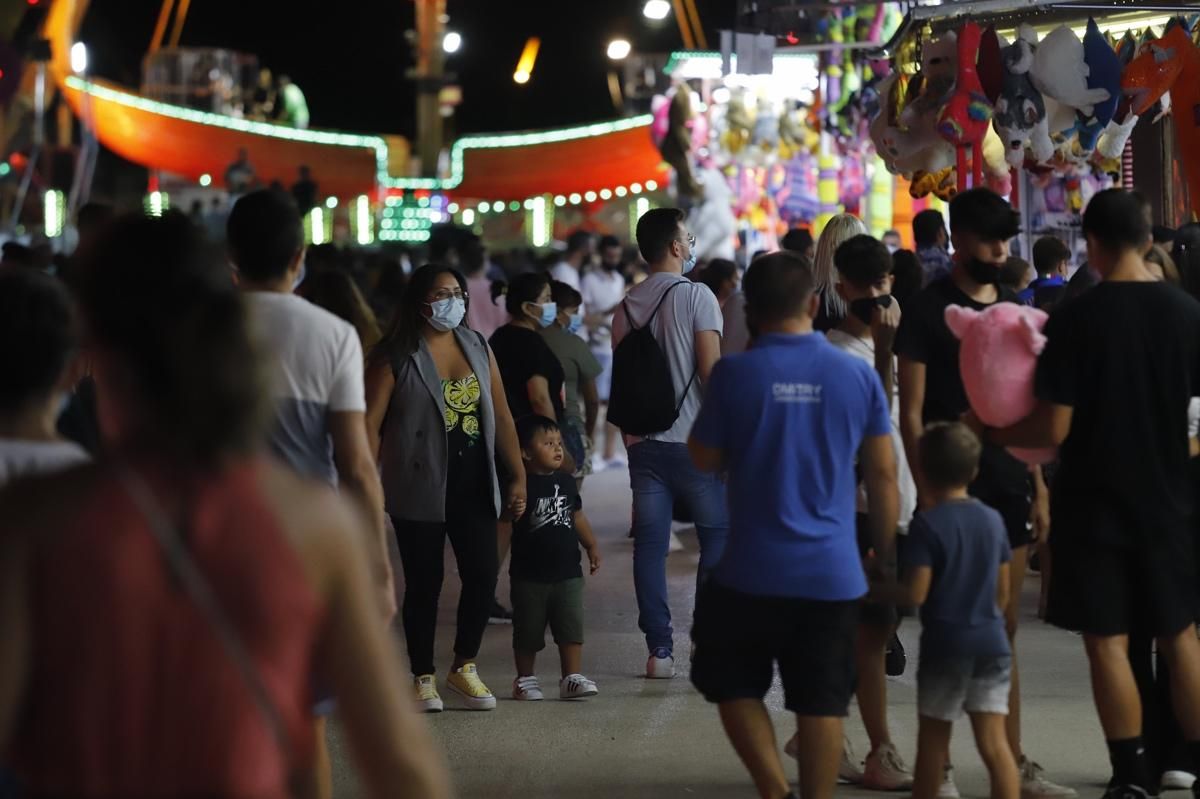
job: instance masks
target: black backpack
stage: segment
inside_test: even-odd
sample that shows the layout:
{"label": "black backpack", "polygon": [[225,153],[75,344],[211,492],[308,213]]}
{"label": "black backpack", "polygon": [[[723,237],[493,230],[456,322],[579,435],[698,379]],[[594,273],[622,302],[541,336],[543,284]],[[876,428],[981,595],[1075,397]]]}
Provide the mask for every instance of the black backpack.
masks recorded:
{"label": "black backpack", "polygon": [[630,330],[615,348],[607,419],[627,435],[644,436],[667,431],[674,425],[696,375],[695,370],[677,403],[669,363],[650,327],[672,290],[684,281],[678,281],[666,290],[650,316],[640,328],[635,324],[625,301],[622,305]]}

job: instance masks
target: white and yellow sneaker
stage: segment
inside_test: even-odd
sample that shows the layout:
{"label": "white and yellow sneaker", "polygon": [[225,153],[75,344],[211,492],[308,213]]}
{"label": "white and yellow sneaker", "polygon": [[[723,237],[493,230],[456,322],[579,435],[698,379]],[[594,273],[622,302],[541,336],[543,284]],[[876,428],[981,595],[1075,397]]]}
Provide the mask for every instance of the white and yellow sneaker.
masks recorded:
{"label": "white and yellow sneaker", "polygon": [[447,680],[447,688],[462,697],[467,708],[473,710],[493,710],[496,706],[496,698],[479,677],[474,663],[467,663],[459,669],[452,671]]}
{"label": "white and yellow sneaker", "polygon": [[443,712],[444,704],[436,687],[436,677],[432,674],[415,676],[414,683],[418,707],[422,712],[431,713]]}

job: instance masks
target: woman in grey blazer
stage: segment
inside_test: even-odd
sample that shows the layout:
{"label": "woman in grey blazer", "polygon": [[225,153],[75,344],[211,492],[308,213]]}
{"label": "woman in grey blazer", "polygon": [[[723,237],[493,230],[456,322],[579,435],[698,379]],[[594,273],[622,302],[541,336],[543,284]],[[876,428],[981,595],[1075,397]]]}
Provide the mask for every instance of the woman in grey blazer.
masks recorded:
{"label": "woman in grey blazer", "polygon": [[[402,617],[419,705],[428,712],[442,711],[443,703],[437,688],[433,658],[438,603],[443,577],[444,541],[449,536],[463,586],[458,608],[454,661],[445,686],[471,709],[493,710],[497,700],[478,677],[474,663],[487,624],[499,570],[495,520],[502,514],[517,519],[525,510],[525,476],[519,445],[496,361],[482,335],[462,325],[468,299],[464,277],[452,268],[431,263],[413,273],[390,333],[375,348],[366,374],[368,432],[376,437],[387,511],[393,520],[406,579]],[[507,470],[507,483],[500,486],[496,465],[497,454]]]}

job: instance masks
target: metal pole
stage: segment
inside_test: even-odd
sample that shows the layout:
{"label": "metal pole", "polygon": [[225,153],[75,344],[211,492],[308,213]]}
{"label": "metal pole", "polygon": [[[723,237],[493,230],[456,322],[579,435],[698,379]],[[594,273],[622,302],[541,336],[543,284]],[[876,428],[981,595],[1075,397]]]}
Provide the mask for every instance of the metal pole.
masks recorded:
{"label": "metal pole", "polygon": [[415,72],[417,95],[417,144],[421,173],[425,177],[436,177],[443,138],[443,123],[439,106],[439,94],[442,87],[445,60],[442,45],[443,22],[445,14],[445,0],[416,0],[417,42],[417,67]]}
{"label": "metal pole", "polygon": [[46,61],[40,59],[37,63],[35,87],[33,146],[30,157],[20,183],[16,197],[5,227],[11,233],[17,226],[44,144],[45,87],[46,81]]}

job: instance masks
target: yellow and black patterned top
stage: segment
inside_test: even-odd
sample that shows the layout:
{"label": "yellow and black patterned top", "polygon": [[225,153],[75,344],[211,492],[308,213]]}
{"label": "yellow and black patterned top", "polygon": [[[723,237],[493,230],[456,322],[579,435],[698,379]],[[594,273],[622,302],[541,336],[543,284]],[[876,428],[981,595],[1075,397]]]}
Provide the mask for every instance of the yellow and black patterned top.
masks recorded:
{"label": "yellow and black patterned top", "polygon": [[480,385],[475,375],[470,373],[467,377],[455,380],[442,380],[442,386],[445,409],[444,421],[449,453],[453,455],[460,454],[478,443],[481,437],[480,398]]}

